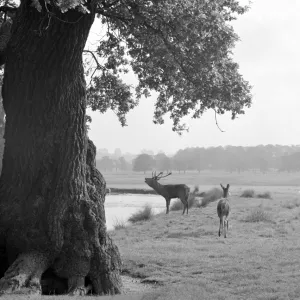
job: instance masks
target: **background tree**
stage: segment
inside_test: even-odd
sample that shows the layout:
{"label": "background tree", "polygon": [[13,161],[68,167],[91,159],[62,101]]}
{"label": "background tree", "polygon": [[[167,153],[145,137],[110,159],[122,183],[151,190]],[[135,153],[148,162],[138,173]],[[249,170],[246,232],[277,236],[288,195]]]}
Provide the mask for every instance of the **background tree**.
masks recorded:
{"label": "background tree", "polygon": [[158,171],[166,171],[171,170],[171,160],[166,154],[162,153],[157,153],[159,154],[155,155],[155,166]]}
{"label": "background tree", "polygon": [[143,171],[144,173],[147,171],[152,170],[155,166],[155,162],[154,158],[150,155],[146,154],[139,154],[133,161],[133,171],[138,171],[136,172]]}
{"label": "background tree", "polygon": [[113,160],[108,156],[105,156],[103,157],[99,160],[97,162],[97,167],[101,172],[101,170],[108,171],[112,171],[112,169],[113,169],[115,165]]}
{"label": "background tree", "polygon": [[[180,133],[187,127],[179,120],[190,112],[194,118],[200,117],[206,110],[212,108],[218,113],[231,112],[233,118],[251,104],[250,86],[238,72],[238,66],[232,59],[231,51],[238,38],[229,22],[239,15],[247,10],[234,0],[227,1],[111,0],[80,1],[74,0],[49,1],[31,0],[22,0],[12,27],[9,43],[1,50],[0,61],[6,62],[2,92],[4,109],[6,114],[5,144],[0,185],[0,261],[1,271],[0,289],[1,293],[41,292],[40,280],[43,276],[47,287],[54,280],[45,280],[46,274],[67,280],[68,293],[84,293],[86,283],[91,282],[93,294],[119,293],[121,289],[119,253],[106,232],[104,207],[105,181],[95,166],[95,147],[87,138],[85,105],[101,112],[111,109],[115,111],[122,125],[126,125],[125,114],[136,105],[141,97],[149,95],[149,89],[158,92],[154,116],[154,123],[162,124],[165,113],[170,113],[174,130]],[[95,55],[102,58],[103,64],[97,63],[97,74],[86,91],[82,56],[85,44],[96,14],[101,18],[106,35],[100,42]],[[130,66],[140,82],[135,90],[121,80],[120,74],[126,72]],[[0,42],[4,41],[9,35],[0,35]]]}
{"label": "background tree", "polygon": [[118,159],[119,165],[120,170],[124,171],[128,171],[130,168],[130,164],[126,161],[124,157],[121,157]]}
{"label": "background tree", "polygon": [[185,173],[188,168],[188,163],[186,154],[184,150],[179,150],[172,158],[172,168],[176,170],[180,173],[182,170]]}

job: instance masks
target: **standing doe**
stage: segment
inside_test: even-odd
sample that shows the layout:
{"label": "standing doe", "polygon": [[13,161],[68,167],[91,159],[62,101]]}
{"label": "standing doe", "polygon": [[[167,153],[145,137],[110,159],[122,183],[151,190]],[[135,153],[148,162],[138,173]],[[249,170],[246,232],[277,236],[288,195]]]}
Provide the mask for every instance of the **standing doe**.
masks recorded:
{"label": "standing doe", "polygon": [[219,237],[221,234],[221,226],[224,233],[224,238],[226,238],[226,226],[228,231],[229,222],[228,221],[228,216],[230,211],[230,207],[229,202],[227,198],[228,197],[229,189],[230,185],[228,183],[226,189],[221,183],[220,185],[223,190],[223,198],[219,200],[217,207],[217,209],[218,217],[220,218],[219,233]]}
{"label": "standing doe", "polygon": [[183,204],[184,205],[183,214],[182,212],[183,215],[186,209],[188,215],[188,201],[190,189],[187,185],[183,184],[173,184],[163,185],[158,182],[160,179],[168,176],[172,174],[170,171],[166,176],[162,176],[163,172],[161,172],[157,175],[156,176],[156,172],[153,174],[152,172],[152,178],[145,178],[145,182],[152,188],[160,195],[164,197],[166,201],[166,214],[170,213],[169,212],[169,208],[171,199],[175,198],[179,198]]}

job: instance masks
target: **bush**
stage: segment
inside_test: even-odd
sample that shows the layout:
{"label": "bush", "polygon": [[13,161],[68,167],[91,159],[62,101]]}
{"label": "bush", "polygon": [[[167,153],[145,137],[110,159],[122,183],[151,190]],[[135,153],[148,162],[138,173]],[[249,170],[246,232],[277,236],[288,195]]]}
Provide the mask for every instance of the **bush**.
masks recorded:
{"label": "bush", "polygon": [[272,199],[271,193],[269,192],[265,192],[261,194],[258,194],[257,196],[258,198],[267,199]]}
{"label": "bush", "polygon": [[141,221],[145,221],[150,220],[153,218],[154,214],[151,206],[147,204],[142,209],[137,212],[132,214],[130,218],[128,220],[129,222],[134,223]]}
{"label": "bush", "polygon": [[271,215],[265,211],[264,211],[262,207],[260,207],[253,209],[246,217],[244,220],[246,222],[273,222]]}
{"label": "bush", "polygon": [[114,229],[114,230],[118,230],[126,228],[126,222],[123,220],[116,219],[113,225]]}
{"label": "bush", "polygon": [[255,196],[255,191],[252,189],[246,189],[248,190],[244,190],[240,197],[249,198],[254,198]]}
{"label": "bush", "polygon": [[223,191],[218,188],[214,188],[205,193],[205,195],[202,199],[197,205],[197,207],[204,207],[208,205],[209,203],[217,200],[223,197]]}

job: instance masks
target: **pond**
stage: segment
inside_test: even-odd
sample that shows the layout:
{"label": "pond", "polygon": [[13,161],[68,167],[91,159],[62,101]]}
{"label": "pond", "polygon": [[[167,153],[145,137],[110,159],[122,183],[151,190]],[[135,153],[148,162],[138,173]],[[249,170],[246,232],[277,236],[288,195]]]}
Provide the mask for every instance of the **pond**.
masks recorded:
{"label": "pond", "polygon": [[118,221],[124,221],[126,222],[131,215],[141,209],[148,203],[153,209],[155,214],[162,212],[165,212],[166,202],[162,196],[156,195],[129,194],[120,194],[116,195],[110,194],[106,196],[105,204],[105,208],[107,229],[109,230],[113,229],[113,225]]}

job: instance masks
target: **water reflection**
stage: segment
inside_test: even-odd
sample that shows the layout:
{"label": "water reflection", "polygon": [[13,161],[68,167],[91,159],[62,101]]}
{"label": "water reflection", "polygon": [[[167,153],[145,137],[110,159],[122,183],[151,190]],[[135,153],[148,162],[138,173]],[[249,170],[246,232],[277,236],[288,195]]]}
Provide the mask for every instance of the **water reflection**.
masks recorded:
{"label": "water reflection", "polygon": [[155,214],[164,211],[165,211],[165,199],[158,195],[126,194],[118,195],[107,195],[106,198],[105,205],[106,219],[107,229],[109,230],[113,229],[113,225],[115,224],[116,220],[123,221],[127,221],[131,214],[141,209],[145,204],[149,204],[153,209]]}

